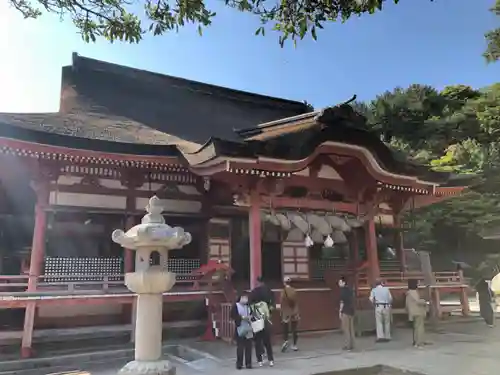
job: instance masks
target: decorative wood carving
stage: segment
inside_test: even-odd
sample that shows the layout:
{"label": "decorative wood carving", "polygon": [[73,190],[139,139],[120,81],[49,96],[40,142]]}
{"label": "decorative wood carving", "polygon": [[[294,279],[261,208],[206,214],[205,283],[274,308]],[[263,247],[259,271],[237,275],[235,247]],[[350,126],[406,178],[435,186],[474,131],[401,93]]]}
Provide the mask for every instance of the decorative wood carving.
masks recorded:
{"label": "decorative wood carving", "polygon": [[139,188],[146,182],[146,178],[145,174],[137,170],[131,169],[121,169],[120,172],[120,180],[121,184],[129,189],[135,189]]}
{"label": "decorative wood carving", "polygon": [[329,155],[328,165],[336,170],[345,182],[347,189],[347,197],[350,199],[355,198],[363,201],[368,199],[365,196],[366,191],[377,186],[376,181],[368,172],[364,166],[359,160],[348,157],[333,155]]}
{"label": "decorative wood carving", "polygon": [[351,157],[340,155],[333,154],[329,155],[330,159],[337,165],[341,165],[345,164],[350,161],[353,160],[355,160]]}
{"label": "decorative wood carving", "polygon": [[34,191],[36,193],[38,202],[44,205],[48,203],[50,191],[50,186],[52,182],[57,181],[60,175],[60,165],[56,162],[49,162],[44,160],[36,159],[34,160],[26,160],[26,165],[30,175],[30,186]]}
{"label": "decorative wood carving", "polygon": [[96,176],[90,175],[86,175],[88,176],[85,176],[81,179],[79,184],[85,186],[97,187],[101,187],[100,181],[98,177]]}
{"label": "decorative wood carving", "polygon": [[160,198],[183,195],[179,190],[176,184],[170,183],[166,184],[163,184],[161,188],[156,191],[156,195]]}
{"label": "decorative wood carving", "polygon": [[285,184],[284,180],[280,178],[275,178],[270,177],[266,178],[263,178],[261,184],[261,189],[264,194],[267,194],[271,196],[279,196],[283,194],[285,190]]}

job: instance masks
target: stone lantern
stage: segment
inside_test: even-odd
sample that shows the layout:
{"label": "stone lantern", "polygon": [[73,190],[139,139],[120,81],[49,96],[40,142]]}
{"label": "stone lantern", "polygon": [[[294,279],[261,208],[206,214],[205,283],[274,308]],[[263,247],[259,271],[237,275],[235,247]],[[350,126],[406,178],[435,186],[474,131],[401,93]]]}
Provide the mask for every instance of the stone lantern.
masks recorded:
{"label": "stone lantern", "polygon": [[[140,224],[135,226],[126,232],[116,229],[112,234],[112,240],[125,248],[136,251],[135,272],[127,273],[125,277],[125,283],[128,289],[137,294],[137,304],[135,334],[135,360],[127,364],[120,370],[120,374],[167,374],[171,375],[175,374],[175,368],[166,360],[161,360],[162,350],[162,321],[163,293],[169,291],[175,283],[176,275],[167,271],[168,250],[181,248],[191,242],[191,235],[178,227],[173,228],[166,224],[162,214],[163,209],[159,197],[153,196],[146,207],[147,214],[143,218]],[[152,264],[151,259],[159,259],[159,264]]]}

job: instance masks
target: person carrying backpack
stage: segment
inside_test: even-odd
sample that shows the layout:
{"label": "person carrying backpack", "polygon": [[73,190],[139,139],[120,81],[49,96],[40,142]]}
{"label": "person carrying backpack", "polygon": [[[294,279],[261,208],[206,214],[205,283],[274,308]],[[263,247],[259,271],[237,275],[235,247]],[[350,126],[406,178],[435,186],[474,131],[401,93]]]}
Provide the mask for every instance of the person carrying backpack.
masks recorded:
{"label": "person carrying backpack", "polygon": [[264,364],[263,357],[265,353],[269,362],[269,366],[274,366],[274,358],[272,345],[271,341],[272,331],[271,314],[274,309],[274,296],[272,291],[263,281],[262,277],[257,278],[257,287],[251,291],[249,299],[254,320],[251,326],[255,327],[259,321],[263,324],[258,330],[254,329],[255,348],[258,365],[261,368]]}

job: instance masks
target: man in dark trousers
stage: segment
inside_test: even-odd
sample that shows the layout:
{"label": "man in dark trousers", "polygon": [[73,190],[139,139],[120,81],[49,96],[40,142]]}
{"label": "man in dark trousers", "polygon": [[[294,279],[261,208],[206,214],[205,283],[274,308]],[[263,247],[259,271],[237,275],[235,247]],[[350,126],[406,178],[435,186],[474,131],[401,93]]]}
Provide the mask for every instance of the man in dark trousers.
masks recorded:
{"label": "man in dark trousers", "polygon": [[271,318],[270,313],[275,309],[275,299],[272,291],[263,281],[262,277],[257,278],[257,286],[251,291],[249,300],[254,314],[259,315],[259,318],[263,318],[265,324],[263,330],[255,333],[255,347],[258,364],[259,366],[263,366],[263,355],[266,351],[270,366],[274,366],[274,359],[271,341]]}
{"label": "man in dark trousers", "polygon": [[338,284],[340,288],[340,298],[339,315],[341,322],[342,329],[344,336],[344,345],[343,349],[349,351],[354,349],[355,343],[354,320],[355,309],[354,304],[354,295],[353,291],[347,282],[344,276],[342,276],[339,281]]}

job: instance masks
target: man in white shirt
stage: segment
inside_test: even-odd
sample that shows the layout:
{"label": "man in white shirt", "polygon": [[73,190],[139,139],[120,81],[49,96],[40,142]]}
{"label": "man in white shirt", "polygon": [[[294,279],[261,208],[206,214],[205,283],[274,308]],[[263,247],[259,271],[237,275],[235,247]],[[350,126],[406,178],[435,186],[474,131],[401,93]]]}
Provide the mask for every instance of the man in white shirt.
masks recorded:
{"label": "man in white shirt", "polygon": [[391,312],[392,296],[390,291],[380,280],[376,280],[376,286],[371,291],[369,299],[375,308],[377,342],[388,342],[391,338]]}

